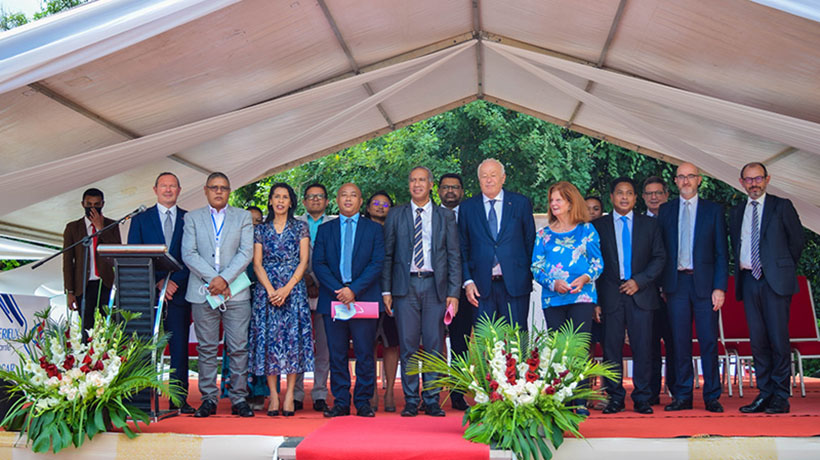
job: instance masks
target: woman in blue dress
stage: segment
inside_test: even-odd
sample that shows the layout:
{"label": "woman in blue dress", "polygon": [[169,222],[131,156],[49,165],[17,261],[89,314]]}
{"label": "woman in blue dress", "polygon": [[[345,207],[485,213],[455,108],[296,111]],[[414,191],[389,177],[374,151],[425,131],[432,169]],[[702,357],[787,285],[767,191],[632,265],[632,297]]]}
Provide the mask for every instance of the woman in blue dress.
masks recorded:
{"label": "woman in blue dress", "polygon": [[266,221],[254,228],[254,271],[258,279],[254,292],[253,309],[249,339],[249,373],[255,375],[266,375],[271,397],[267,413],[270,417],[279,415],[280,403],[277,385],[280,374],[287,374],[287,385],[281,411],[284,416],[294,416],[294,385],[297,374],[313,371],[314,350],[310,314],[306,286],[302,279],[307,268],[310,248],[309,230],[307,224],[294,218],[294,210],[297,202],[295,193],[291,187],[284,183],[277,183],[271,186],[268,203],[268,215]]}
{"label": "woman in blue dress", "polygon": [[[557,330],[570,320],[582,332],[590,333],[597,296],[594,282],[602,272],[603,266],[599,237],[594,227],[589,221],[589,213],[584,199],[576,187],[568,182],[560,181],[549,188],[549,225],[538,231],[533,251],[531,270],[535,279],[542,287],[542,308],[549,331]],[[575,404],[581,405],[576,412],[589,415],[583,400],[576,400]]]}

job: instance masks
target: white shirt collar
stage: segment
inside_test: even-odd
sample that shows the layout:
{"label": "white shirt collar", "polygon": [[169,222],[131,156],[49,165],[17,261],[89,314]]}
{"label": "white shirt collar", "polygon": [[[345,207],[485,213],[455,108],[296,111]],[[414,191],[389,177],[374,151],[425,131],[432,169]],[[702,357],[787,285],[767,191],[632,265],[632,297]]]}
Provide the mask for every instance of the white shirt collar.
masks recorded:
{"label": "white shirt collar", "polygon": [[627,214],[623,216],[619,213],[616,211],[614,209],[612,215],[614,219],[618,220],[622,217],[627,217],[628,222],[633,220],[633,218],[634,210],[630,210]]}
{"label": "white shirt collar", "polygon": [[213,215],[225,215],[226,210],[228,206],[227,205],[220,210],[218,211],[209,204],[208,206],[210,214]]}
{"label": "white shirt collar", "polygon": [[764,203],[766,196],[765,192],[764,194],[759,197],[759,198],[755,200],[750,197],[747,198],[747,205],[751,204],[751,202],[755,201],[759,203],[762,206]]}
{"label": "white shirt collar", "polygon": [[688,200],[685,199],[681,196],[679,197],[681,205],[682,205],[688,201],[691,205],[696,206],[698,202],[698,197],[700,196],[696,193],[693,197]]}
{"label": "white shirt collar", "polygon": [[411,203],[411,209],[415,215],[416,209],[421,208],[425,211],[422,212],[426,213],[432,210],[432,200],[428,200],[426,204],[423,206],[418,206],[411,200],[410,205]]}
{"label": "white shirt collar", "polygon": [[168,208],[164,206],[159,203],[156,204],[156,205],[160,213],[164,215],[167,211],[171,211],[172,215],[176,215],[177,205],[175,204],[169,208]]}
{"label": "white shirt collar", "polygon": [[[495,198],[492,198],[498,202],[502,202],[504,197],[504,192],[503,188]],[[482,192],[483,201],[484,203],[488,203],[491,199],[484,194]]]}

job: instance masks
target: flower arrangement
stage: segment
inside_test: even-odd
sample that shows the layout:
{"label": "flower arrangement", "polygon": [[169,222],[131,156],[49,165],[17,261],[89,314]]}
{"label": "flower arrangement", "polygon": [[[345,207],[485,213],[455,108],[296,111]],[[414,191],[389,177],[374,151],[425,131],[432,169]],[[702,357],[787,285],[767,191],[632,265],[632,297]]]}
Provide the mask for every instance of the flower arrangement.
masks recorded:
{"label": "flower arrangement", "polygon": [[[540,331],[527,334],[502,319],[490,320],[482,317],[476,326],[466,356],[454,356],[449,364],[437,354],[421,351],[410,362],[411,373],[434,372],[440,376],[426,387],[441,388],[445,387],[472,395],[477,403],[466,411],[463,422],[467,427],[464,435],[466,439],[514,451],[518,459],[550,459],[554,450],[562,444],[565,430],[580,438],[579,425],[586,417],[574,411],[582,406],[574,404],[575,400],[604,399],[600,393],[584,385],[585,379],[596,376],[614,378],[611,366],[591,361],[588,356],[589,334],[580,332],[570,323],[550,334]],[[544,438],[553,446],[548,448]]]}
{"label": "flower arrangement", "polygon": [[123,321],[110,321],[111,316],[96,312],[93,328],[88,331],[88,342],[83,340],[79,314],[70,314],[68,320],[58,323],[49,318],[50,309],[36,313],[39,323],[28,335],[14,341],[24,346],[14,347],[19,357],[19,365],[12,371],[0,370],[0,378],[10,381],[9,398],[14,402],[0,425],[6,429],[19,430],[25,435],[35,452],[44,452],[52,448],[55,453],[71,444],[78,447],[98,433],[116,427],[132,438],[137,435],[127,422],[128,417],[134,421],[134,427],[139,430],[138,421],[148,425],[151,421],[145,412],[128,404],[128,399],[145,388],[160,389],[176,401],[181,390],[177,384],[165,385],[161,383],[161,373],[152,363],[151,354],[165,347],[165,338],[154,343],[139,338],[135,333],[129,337],[124,331],[126,323],[139,315],[125,310],[116,310],[116,316],[123,317]]}

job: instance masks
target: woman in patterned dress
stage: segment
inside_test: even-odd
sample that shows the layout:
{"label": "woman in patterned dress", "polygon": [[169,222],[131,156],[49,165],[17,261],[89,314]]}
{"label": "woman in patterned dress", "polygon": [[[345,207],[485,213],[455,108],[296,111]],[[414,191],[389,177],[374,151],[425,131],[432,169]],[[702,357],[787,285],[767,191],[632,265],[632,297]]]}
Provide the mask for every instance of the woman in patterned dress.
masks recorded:
{"label": "woman in patterned dress", "polygon": [[[535,279],[542,287],[542,307],[549,331],[557,330],[569,321],[582,332],[590,333],[597,296],[594,282],[602,272],[603,266],[599,237],[594,227],[589,221],[589,213],[584,199],[576,187],[568,182],[560,181],[549,188],[549,225],[538,231],[533,252],[531,270]],[[584,401],[577,400],[573,403],[580,405],[576,412],[588,415]]]}
{"label": "woman in patterned dress", "polygon": [[254,293],[249,344],[249,373],[255,375],[266,375],[271,397],[267,413],[270,417],[279,415],[280,402],[276,384],[281,374],[287,374],[287,385],[281,411],[284,416],[294,416],[294,385],[297,374],[313,371],[313,343],[310,314],[306,287],[302,279],[307,268],[310,248],[309,230],[306,223],[294,219],[294,210],[297,202],[295,193],[291,187],[283,182],[271,186],[269,195],[267,220],[254,229],[254,270],[258,279]]}

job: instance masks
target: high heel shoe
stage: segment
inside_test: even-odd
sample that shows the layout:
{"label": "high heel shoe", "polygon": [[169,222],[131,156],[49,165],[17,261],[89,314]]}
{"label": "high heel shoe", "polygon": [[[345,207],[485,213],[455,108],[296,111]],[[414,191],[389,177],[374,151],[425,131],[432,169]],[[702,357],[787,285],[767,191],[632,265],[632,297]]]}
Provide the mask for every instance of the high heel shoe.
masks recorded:
{"label": "high heel shoe", "polygon": [[282,413],[283,416],[286,417],[290,417],[295,415],[295,412],[293,411],[287,411],[283,410]]}
{"label": "high heel shoe", "polygon": [[268,407],[267,416],[271,417],[275,417],[280,415],[280,413],[279,409],[274,409],[276,410],[271,409],[271,408],[270,404]]}

